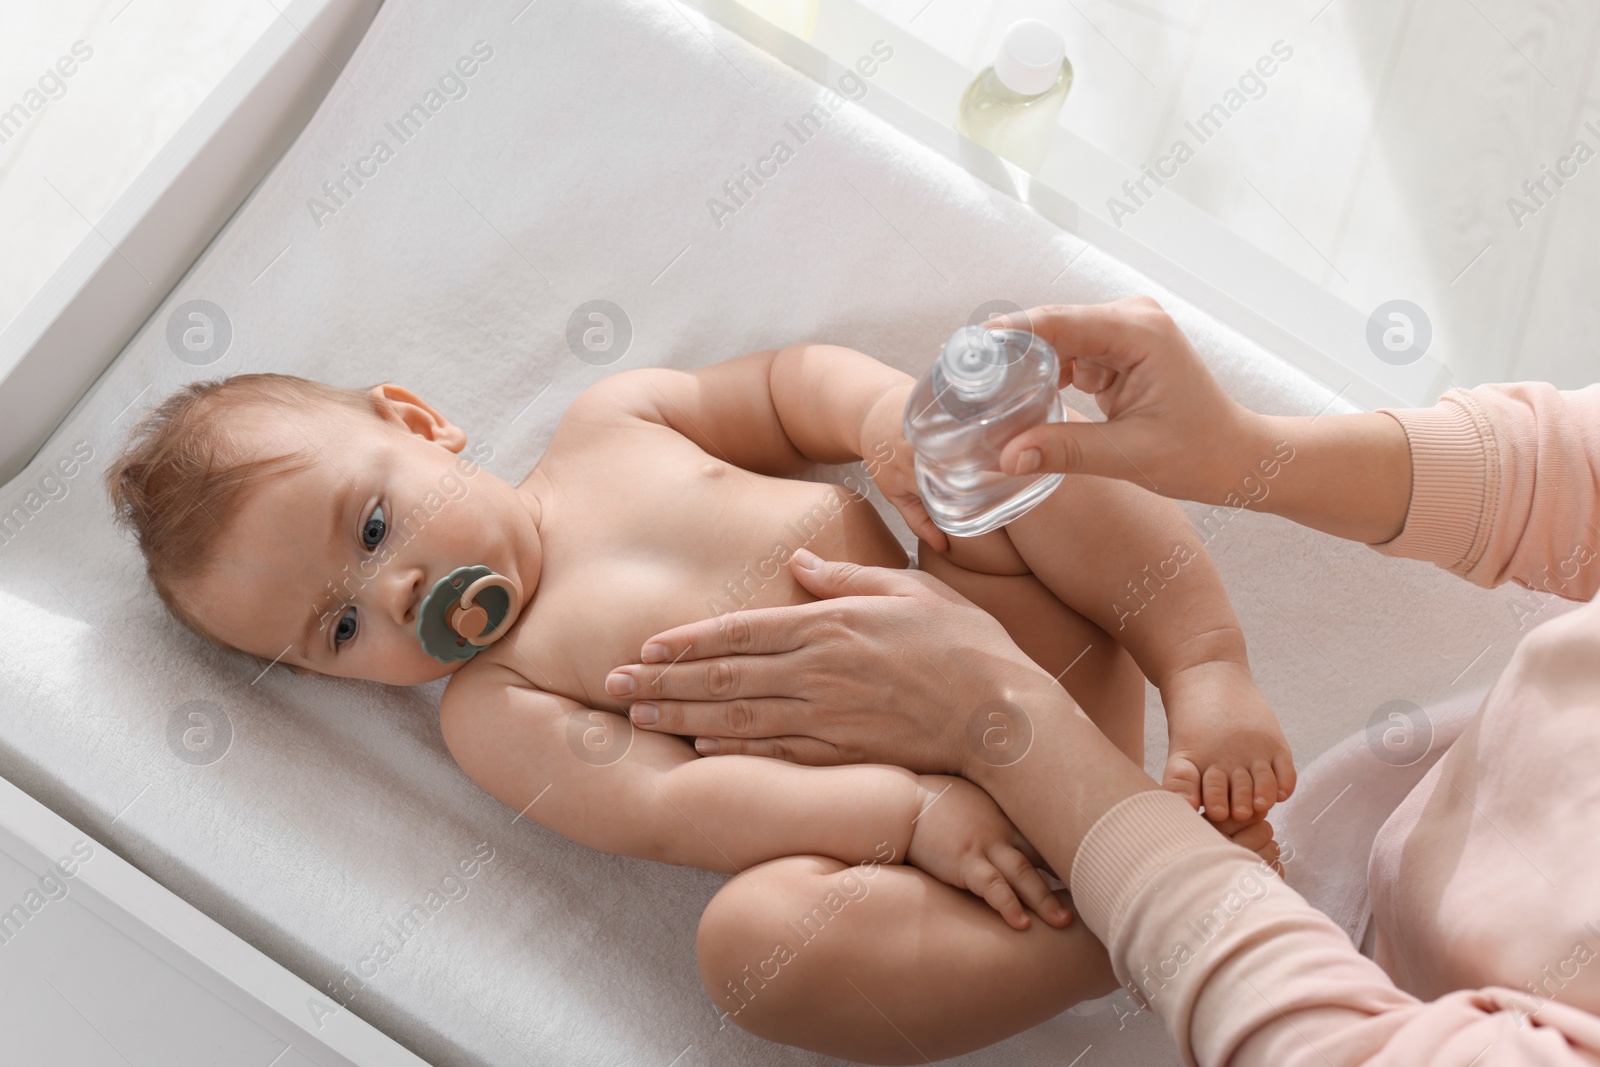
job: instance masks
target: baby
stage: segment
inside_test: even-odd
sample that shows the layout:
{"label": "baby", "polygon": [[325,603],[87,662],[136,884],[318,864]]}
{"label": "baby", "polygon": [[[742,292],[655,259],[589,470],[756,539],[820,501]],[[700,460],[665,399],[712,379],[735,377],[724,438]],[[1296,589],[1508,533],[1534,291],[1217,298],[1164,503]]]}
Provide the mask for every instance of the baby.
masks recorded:
{"label": "baby", "polygon": [[[602,682],[658,631],[725,611],[812,601],[783,564],[802,545],[824,558],[900,568],[908,557],[860,490],[790,477],[815,465],[866,461],[866,470],[919,537],[916,565],[991,613],[1135,763],[1143,765],[1144,678],[1159,686],[1168,713],[1170,752],[1163,781],[1232,835],[1291,792],[1294,772],[1287,744],[1264,699],[1234,697],[1248,672],[1242,635],[1208,555],[1176,505],[1119,481],[1069,476],[1049,498],[1004,528],[976,538],[949,538],[931,522],[916,495],[912,452],[900,429],[913,379],[857,351],[825,344],[795,344],[688,371],[652,367],[616,373],[582,392],[562,417],[539,464],[515,487],[465,460],[466,434],[413,392],[392,383],[351,391],[289,376],[252,374],[187,386],[146,416],[106,477],[120,521],[137,533],[154,587],[177,618],[210,641],[301,671],[411,686],[449,676],[439,714],[444,743],[467,775],[513,810],[593,849],[752,877],[760,870],[773,891],[871,869],[874,900],[831,920],[854,930],[789,966],[787,984],[720,973],[734,937],[770,955],[780,916],[740,916],[700,927],[702,977],[723,1011],[749,1030],[834,1054],[873,1057],[877,1040],[896,1041],[878,1014],[856,1014],[846,975],[869,1001],[899,1004],[892,1031],[941,1056],[1006,1036],[1114,984],[1102,949],[1040,876],[1041,859],[984,792],[965,780],[880,765],[812,767],[752,756],[700,758],[686,738],[635,730]],[[445,664],[425,653],[416,634],[419,603],[444,574],[479,563],[521,586],[510,629],[467,661]],[[951,650],[907,649],[935,664]]]}

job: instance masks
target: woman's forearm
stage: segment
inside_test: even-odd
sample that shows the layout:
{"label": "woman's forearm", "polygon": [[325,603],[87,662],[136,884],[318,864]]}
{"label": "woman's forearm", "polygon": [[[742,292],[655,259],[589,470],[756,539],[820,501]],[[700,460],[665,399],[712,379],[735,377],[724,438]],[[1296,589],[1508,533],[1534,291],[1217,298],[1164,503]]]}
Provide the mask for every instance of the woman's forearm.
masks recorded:
{"label": "woman's forearm", "polygon": [[1404,526],[1411,496],[1412,469],[1410,448],[1405,430],[1394,417],[1377,412],[1306,417],[1256,416],[1249,441],[1219,468],[1210,503],[1268,512],[1339,537],[1370,544],[1384,543],[1398,536]]}
{"label": "woman's forearm", "polygon": [[1045,678],[1026,679],[1019,676],[1018,685],[1004,689],[1004,703],[1019,721],[1005,724],[1008,730],[1031,739],[1021,758],[1008,762],[985,759],[981,746],[970,746],[961,773],[988,793],[1061,878],[1067,879],[1083,837],[1097,820],[1119,802],[1139,792],[1158,789],[1158,784],[1123,755],[1100,731],[1064,689]]}

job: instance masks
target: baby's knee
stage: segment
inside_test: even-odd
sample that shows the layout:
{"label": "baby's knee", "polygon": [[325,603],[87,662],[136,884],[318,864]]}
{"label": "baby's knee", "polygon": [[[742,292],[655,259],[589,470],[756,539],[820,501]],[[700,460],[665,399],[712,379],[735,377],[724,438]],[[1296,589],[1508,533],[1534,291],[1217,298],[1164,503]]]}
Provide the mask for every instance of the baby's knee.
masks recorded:
{"label": "baby's knee", "polygon": [[786,924],[795,917],[796,902],[826,895],[827,885],[847,864],[821,856],[791,856],[768,861],[731,878],[708,904],[697,930],[696,953],[703,985],[717,1007],[722,1024],[732,1023],[750,1032],[774,1040],[792,1040],[799,1010],[807,1000],[808,968],[802,965]]}

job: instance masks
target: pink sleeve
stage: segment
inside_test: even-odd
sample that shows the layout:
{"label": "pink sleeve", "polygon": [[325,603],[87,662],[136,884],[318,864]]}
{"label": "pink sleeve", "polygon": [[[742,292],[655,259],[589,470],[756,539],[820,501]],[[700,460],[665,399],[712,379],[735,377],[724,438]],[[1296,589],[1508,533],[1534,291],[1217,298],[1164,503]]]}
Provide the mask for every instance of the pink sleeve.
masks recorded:
{"label": "pink sleeve", "polygon": [[1571,599],[1588,601],[1600,588],[1600,395],[1600,384],[1564,393],[1545,383],[1518,383],[1449,390],[1432,409],[1381,409],[1402,424],[1409,440],[1413,462],[1412,496],[1405,525],[1398,538],[1374,548],[1383,554],[1430,561],[1484,587],[1508,581]]}
{"label": "pink sleeve", "polygon": [[1342,931],[1265,867],[1254,854],[1225,840],[1174,793],[1156,789],[1127,798],[1099,819],[1086,836],[1071,867],[1070,887],[1078,914],[1106,945],[1131,1011],[1149,1008],[1160,1014],[1189,1067],[1452,1067],[1538,1064],[1559,1067],[1600,1064],[1600,1018],[1552,1001],[1534,1017],[1514,1009],[1515,990],[1494,988],[1456,992],[1426,1004],[1399,990],[1375,963],[1359,954]]}

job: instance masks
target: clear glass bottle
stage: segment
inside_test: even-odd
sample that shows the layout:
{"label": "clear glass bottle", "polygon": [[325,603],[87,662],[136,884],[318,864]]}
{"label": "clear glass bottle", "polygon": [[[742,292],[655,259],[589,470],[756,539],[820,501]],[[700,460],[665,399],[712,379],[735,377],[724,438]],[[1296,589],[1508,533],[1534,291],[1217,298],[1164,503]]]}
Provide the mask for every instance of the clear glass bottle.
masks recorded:
{"label": "clear glass bottle", "polygon": [[1073,70],[1064,53],[1064,40],[1049,24],[1037,19],[1022,19],[1012,25],[1005,34],[993,65],[984,69],[965,90],[958,111],[955,130],[1031,173],[1038,169],[1051,143],[1060,111],[1072,83]]}
{"label": "clear glass bottle", "polygon": [[909,398],[903,421],[905,437],[914,450],[917,485],[925,507],[935,524],[953,536],[976,536],[1004,525],[1036,505],[1060,484],[1062,473],[1008,476],[999,469],[999,455],[1008,441],[1031,426],[1065,419],[1058,386],[1058,358],[1052,346],[1027,330],[966,326],[953,334]]}

